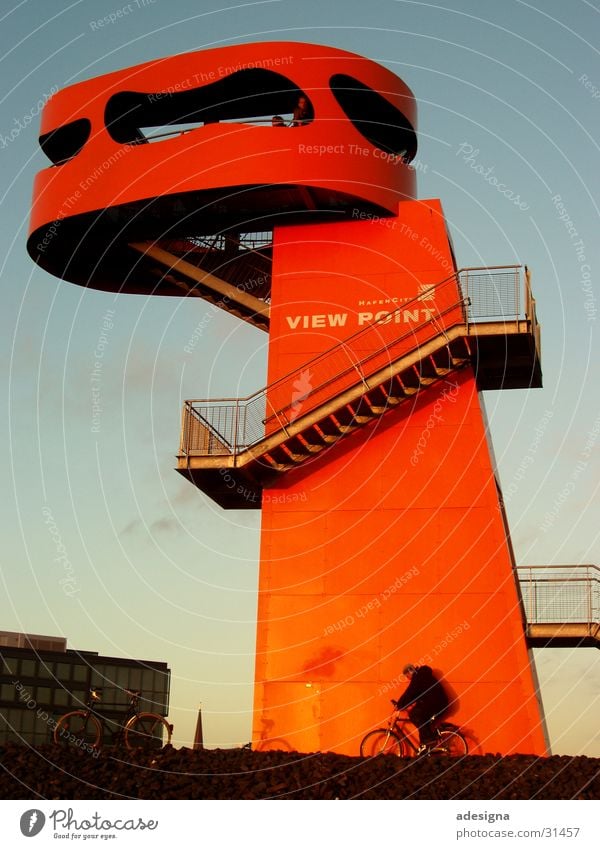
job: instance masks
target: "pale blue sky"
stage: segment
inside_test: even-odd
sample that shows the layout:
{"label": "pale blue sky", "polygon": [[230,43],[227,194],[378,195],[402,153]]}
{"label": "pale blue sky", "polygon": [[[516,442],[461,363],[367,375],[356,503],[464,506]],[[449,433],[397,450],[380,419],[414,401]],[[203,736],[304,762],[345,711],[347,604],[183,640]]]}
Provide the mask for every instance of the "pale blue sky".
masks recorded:
{"label": "pale blue sky", "polygon": [[[207,745],[235,745],[249,740],[257,574],[259,512],[223,512],[173,471],[182,399],[250,394],[265,383],[265,335],[225,314],[212,317],[191,355],[183,350],[208,308],[202,301],[109,295],[62,283],[35,266],[24,251],[33,175],[47,164],[37,145],[37,102],[54,88],[165,55],[251,41],[290,40],[327,44],[363,54],[389,67],[410,85],[419,102],[419,196],[442,198],[460,266],[521,262],[529,264],[542,328],[544,390],[487,393],[485,398],[502,485],[513,490],[507,508],[518,563],[600,563],[597,493],[600,467],[597,444],[556,517],[544,524],[546,514],[571,480],[600,412],[597,374],[600,295],[598,237],[600,82],[598,2],[457,0],[433,4],[400,0],[286,0],[220,5],[210,0],[80,0],[69,5],[58,0],[3,1],[0,22],[3,91],[0,110],[2,335],[4,522],[1,563],[4,588],[0,629],[67,636],[70,646],[109,654],[167,660],[172,668],[172,717],[179,743],[191,743],[198,703],[202,701]],[[600,656],[596,649],[535,652],[554,752],[600,756],[598,716]],[[106,310],[114,311],[103,349],[99,432],[92,432],[92,370]],[[578,232],[591,273],[591,290],[582,288],[582,260],[552,198],[558,194]],[[63,591],[64,563],[56,563],[56,535],[49,534],[44,507],[54,519],[78,592],[70,597]],[[470,148],[475,159],[517,193],[526,210],[501,194],[472,167],[464,152]],[[552,414],[522,481],[515,477],[548,410]],[[116,21],[99,27],[98,20],[128,8]]]}

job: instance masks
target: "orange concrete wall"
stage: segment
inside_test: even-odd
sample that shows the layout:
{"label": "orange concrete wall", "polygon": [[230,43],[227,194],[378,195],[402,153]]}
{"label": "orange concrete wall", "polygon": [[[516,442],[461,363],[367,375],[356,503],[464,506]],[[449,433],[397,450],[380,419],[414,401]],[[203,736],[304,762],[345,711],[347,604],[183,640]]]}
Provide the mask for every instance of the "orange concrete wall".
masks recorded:
{"label": "orange concrete wall", "polygon": [[[258,619],[254,736],[255,746],[357,754],[361,736],[387,719],[390,703],[407,686],[400,672],[405,662],[426,663],[441,672],[459,700],[454,719],[470,734],[472,751],[546,753],[543,726],[522,625],[520,607],[479,400],[471,368],[452,375],[281,478],[277,486],[264,491]],[[454,267],[439,201],[401,202],[397,219],[277,229],[275,238],[269,383],[358,329],[361,313],[388,310],[417,294],[420,286],[445,279]],[[304,321],[304,316],[347,315],[342,327],[328,320]]]}

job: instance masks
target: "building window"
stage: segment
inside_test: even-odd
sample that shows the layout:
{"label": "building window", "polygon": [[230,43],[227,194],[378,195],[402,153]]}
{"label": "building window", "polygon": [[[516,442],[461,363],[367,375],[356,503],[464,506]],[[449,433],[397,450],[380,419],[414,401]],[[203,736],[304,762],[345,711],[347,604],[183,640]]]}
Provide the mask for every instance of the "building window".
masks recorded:
{"label": "building window", "polygon": [[120,667],[116,669],[116,677],[115,675],[116,684],[119,688],[124,689],[128,688],[129,682],[129,671],[128,667]]}
{"label": "building window", "polygon": [[36,677],[36,661],[31,659],[22,659],[20,662],[20,675],[24,677]]}
{"label": "building window", "polygon": [[80,664],[72,666],[72,679],[78,682],[83,682],[87,680],[88,671],[88,667]]}
{"label": "building window", "polygon": [[130,689],[137,691],[141,690],[142,686],[142,670],[134,668],[130,670],[129,685]]}
{"label": "building window", "polygon": [[70,679],[71,675],[71,665],[64,663],[58,663],[56,666],[56,676],[60,681],[64,681]]}
{"label": "building window", "polygon": [[16,692],[14,684],[5,683],[5,684],[0,685],[0,700],[13,702],[16,696]]}
{"label": "building window", "polygon": [[68,706],[70,699],[70,693],[64,689],[60,688],[56,688],[54,692],[53,704],[57,706]]}
{"label": "building window", "polygon": [[0,671],[4,674],[13,675],[13,668],[17,669],[16,668],[16,664],[13,659],[8,660],[4,658],[0,658],[1,663],[0,666]]}
{"label": "building window", "polygon": [[20,718],[15,720],[15,728],[20,731],[26,734],[33,731],[35,722],[35,714],[33,710],[28,710],[23,712]]}
{"label": "building window", "polygon": [[42,704],[47,705],[51,703],[51,689],[48,687],[36,687],[36,696],[38,703]]}
{"label": "building window", "polygon": [[54,678],[54,663],[47,663],[41,660],[39,664],[38,676],[41,678]]}
{"label": "building window", "polygon": [[142,690],[144,695],[148,697],[154,690],[154,671],[147,669],[143,671],[142,681],[143,680]]}
{"label": "building window", "polygon": [[85,706],[87,699],[88,694],[86,690],[78,689],[74,689],[72,692],[72,697],[71,702],[74,708],[78,709]]}

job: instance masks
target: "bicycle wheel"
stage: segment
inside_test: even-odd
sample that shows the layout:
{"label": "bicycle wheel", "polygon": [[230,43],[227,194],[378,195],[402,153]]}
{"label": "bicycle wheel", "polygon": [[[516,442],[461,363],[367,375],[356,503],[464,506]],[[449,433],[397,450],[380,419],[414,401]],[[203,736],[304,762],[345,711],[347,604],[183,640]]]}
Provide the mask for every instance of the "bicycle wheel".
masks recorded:
{"label": "bicycle wheel", "polygon": [[467,742],[460,732],[457,730],[446,728],[441,728],[439,732],[439,740],[431,751],[432,754],[441,754],[453,757],[460,757],[468,754],[468,747]]}
{"label": "bicycle wheel", "polygon": [[173,725],[168,724],[164,717],[150,713],[140,713],[135,715],[127,722],[124,732],[124,740],[126,748],[130,750],[141,749],[148,751],[154,751],[159,749],[170,742]]}
{"label": "bicycle wheel", "polygon": [[360,747],[360,751],[361,757],[374,757],[380,755],[394,755],[400,757],[405,756],[405,748],[402,739],[395,733],[387,729],[377,729],[367,734],[362,741]]}
{"label": "bicycle wheel", "polygon": [[53,737],[54,743],[74,748],[78,748],[84,751],[98,750],[101,746],[102,734],[102,726],[97,717],[84,710],[77,710],[61,716],[54,729]]}

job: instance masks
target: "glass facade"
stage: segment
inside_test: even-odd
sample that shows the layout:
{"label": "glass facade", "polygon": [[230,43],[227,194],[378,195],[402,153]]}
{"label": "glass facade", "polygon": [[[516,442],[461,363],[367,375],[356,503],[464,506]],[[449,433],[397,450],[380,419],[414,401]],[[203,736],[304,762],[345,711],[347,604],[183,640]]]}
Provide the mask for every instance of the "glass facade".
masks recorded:
{"label": "glass facade", "polygon": [[126,690],[141,691],[140,710],[152,712],[167,716],[169,707],[170,671],[165,662],[139,661],[100,656],[96,653],[75,651],[53,652],[0,646],[0,743],[12,741],[36,745],[51,742],[54,725],[60,716],[67,711],[85,707],[91,688],[101,688],[101,701],[96,709],[105,719],[105,744],[113,743],[113,734],[118,733],[127,714],[129,699]]}

